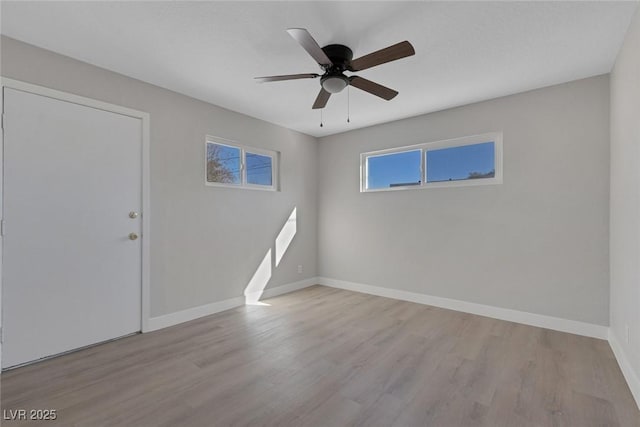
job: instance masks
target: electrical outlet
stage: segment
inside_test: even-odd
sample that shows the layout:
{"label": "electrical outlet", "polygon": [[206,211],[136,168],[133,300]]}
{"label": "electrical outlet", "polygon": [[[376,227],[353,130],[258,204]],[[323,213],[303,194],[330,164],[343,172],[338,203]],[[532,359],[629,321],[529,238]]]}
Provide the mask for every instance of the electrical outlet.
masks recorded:
{"label": "electrical outlet", "polygon": [[625,336],[627,345],[630,345],[630,329],[628,324],[626,324],[625,327]]}
{"label": "electrical outlet", "polygon": [[303,270],[303,266],[302,265],[298,265],[297,269],[298,273],[298,274],[302,274]]}

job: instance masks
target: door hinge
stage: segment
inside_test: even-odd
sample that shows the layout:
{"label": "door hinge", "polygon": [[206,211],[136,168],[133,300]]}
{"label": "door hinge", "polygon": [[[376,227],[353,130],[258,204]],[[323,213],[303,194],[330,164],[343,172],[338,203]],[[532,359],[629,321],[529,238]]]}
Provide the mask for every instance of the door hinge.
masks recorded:
{"label": "door hinge", "polygon": [[4,130],[5,118],[5,113],[2,113],[0,120],[0,129]]}
{"label": "door hinge", "polygon": [[0,236],[4,236],[5,232],[5,222],[4,220],[0,220]]}
{"label": "door hinge", "polygon": [[0,326],[0,343],[3,343],[4,341],[3,327]]}

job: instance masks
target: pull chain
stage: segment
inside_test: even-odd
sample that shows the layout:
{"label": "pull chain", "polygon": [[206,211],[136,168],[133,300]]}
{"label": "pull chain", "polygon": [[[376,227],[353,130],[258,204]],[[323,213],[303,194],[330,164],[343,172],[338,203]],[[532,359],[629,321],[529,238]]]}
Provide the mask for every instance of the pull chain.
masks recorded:
{"label": "pull chain", "polygon": [[323,127],[323,109],[320,109],[320,127]]}
{"label": "pull chain", "polygon": [[348,102],[347,109],[347,123],[350,123],[350,89],[348,85],[347,87],[347,98]]}

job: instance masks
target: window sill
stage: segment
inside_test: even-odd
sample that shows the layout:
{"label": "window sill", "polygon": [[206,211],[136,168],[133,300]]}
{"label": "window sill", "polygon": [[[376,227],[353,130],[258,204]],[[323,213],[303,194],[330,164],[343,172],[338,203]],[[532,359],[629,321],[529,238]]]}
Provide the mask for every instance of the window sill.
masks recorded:
{"label": "window sill", "polygon": [[219,183],[205,182],[205,186],[210,187],[229,188],[243,190],[253,190],[264,191],[277,192],[280,190],[272,186],[271,187],[263,186],[251,185],[229,184]]}

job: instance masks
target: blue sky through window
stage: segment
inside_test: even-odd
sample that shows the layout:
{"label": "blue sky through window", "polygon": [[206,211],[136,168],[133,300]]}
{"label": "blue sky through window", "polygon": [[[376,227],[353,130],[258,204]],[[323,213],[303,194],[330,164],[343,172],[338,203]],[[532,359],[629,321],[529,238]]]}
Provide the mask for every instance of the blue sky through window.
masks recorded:
{"label": "blue sky through window", "polygon": [[486,178],[495,176],[495,159],[494,152],[495,148],[493,142],[486,142],[484,143],[439,149],[427,151],[426,156],[427,182],[436,182],[454,180],[462,180],[476,178]]}
{"label": "blue sky through window", "polygon": [[207,143],[207,173],[209,182],[217,182],[239,184],[241,183],[240,166],[240,149],[235,147],[212,143]]}
{"label": "blue sky through window", "polygon": [[257,185],[261,185],[272,186],[272,161],[271,157],[246,152],[247,183]]}
{"label": "blue sky through window", "polygon": [[419,184],[421,177],[421,151],[418,150],[403,152],[370,157],[367,158],[367,168],[368,176],[367,189],[373,189],[388,188],[394,186],[403,185],[414,185]]}

